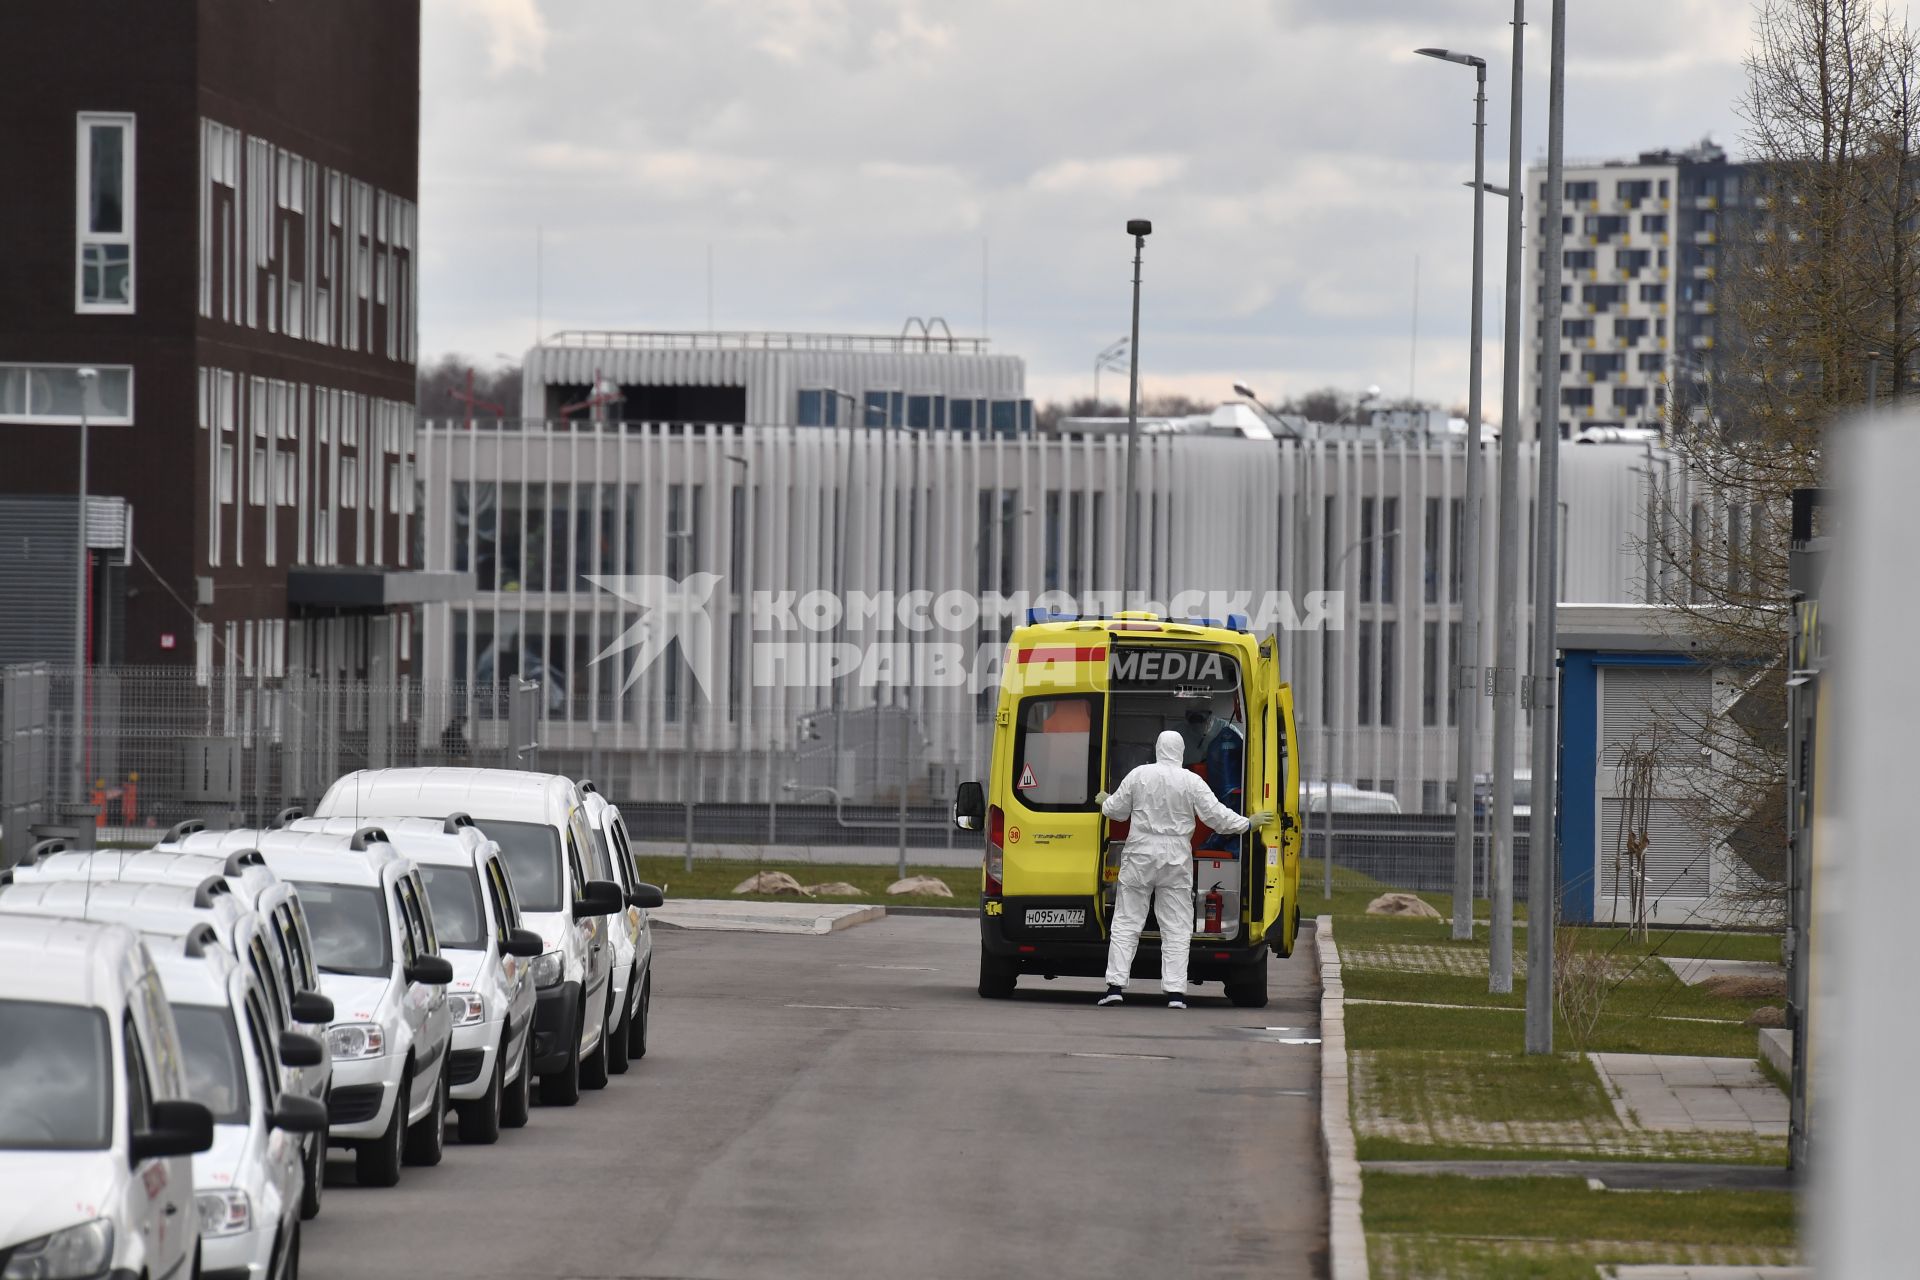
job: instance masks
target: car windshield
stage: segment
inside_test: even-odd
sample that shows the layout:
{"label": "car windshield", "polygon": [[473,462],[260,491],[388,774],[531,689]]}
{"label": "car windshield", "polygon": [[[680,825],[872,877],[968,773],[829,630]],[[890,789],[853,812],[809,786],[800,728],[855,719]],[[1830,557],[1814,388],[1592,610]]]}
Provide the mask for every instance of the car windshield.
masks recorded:
{"label": "car windshield", "polygon": [[486,945],[478,893],[478,880],[473,870],[459,867],[420,865],[419,870],[425,885],[433,919],[434,929],[440,948],[479,949]]}
{"label": "car windshield", "polygon": [[521,910],[527,912],[555,912],[561,909],[561,847],[558,832],[546,824],[487,820],[482,823],[486,835],[498,843],[504,857]]}
{"label": "car windshield", "polygon": [[0,1000],[0,1150],[60,1150],[105,1149],[110,1143],[112,1091],[109,1073],[109,1027],[104,1013],[95,1008],[15,1000]]}
{"label": "car windshield", "polygon": [[295,885],[301,895],[308,922],[318,968],[323,972],[378,977],[388,977],[391,964],[385,903],[377,890],[369,887],[300,882]]}
{"label": "car windshield", "polygon": [[223,1007],[177,1004],[171,1007],[183,1049],[190,1098],[208,1107],[217,1123],[246,1123],[248,1095],[239,1039],[231,1010]]}

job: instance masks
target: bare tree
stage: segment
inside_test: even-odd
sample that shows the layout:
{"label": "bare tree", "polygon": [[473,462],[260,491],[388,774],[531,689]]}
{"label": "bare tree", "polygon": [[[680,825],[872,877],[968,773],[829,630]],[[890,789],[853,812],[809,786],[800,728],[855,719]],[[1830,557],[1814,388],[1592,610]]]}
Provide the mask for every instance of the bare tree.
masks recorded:
{"label": "bare tree", "polygon": [[1706,717],[1670,726],[1713,762],[1685,800],[1694,821],[1721,838],[1744,866],[1756,909],[1776,906],[1786,858],[1785,649],[1790,600],[1786,537],[1791,492],[1819,483],[1824,432],[1835,419],[1877,393],[1891,397],[1907,388],[1920,344],[1920,39],[1876,0],[1759,0],[1742,108],[1753,169],[1746,209],[1721,214],[1717,369],[1706,384],[1704,413],[1679,384],[1669,399],[1669,438],[1686,465],[1687,484],[1657,498],[1667,507],[1652,561],[1661,566],[1677,632],[1719,674],[1719,695]]}
{"label": "bare tree", "polygon": [[505,408],[505,414],[485,405],[474,409],[476,418],[517,417],[521,410],[521,370],[518,364],[500,363],[484,365],[464,355],[447,354],[418,365],[416,375],[417,394],[416,407],[420,417],[433,419],[466,418],[467,406],[462,398],[471,391],[476,400]]}

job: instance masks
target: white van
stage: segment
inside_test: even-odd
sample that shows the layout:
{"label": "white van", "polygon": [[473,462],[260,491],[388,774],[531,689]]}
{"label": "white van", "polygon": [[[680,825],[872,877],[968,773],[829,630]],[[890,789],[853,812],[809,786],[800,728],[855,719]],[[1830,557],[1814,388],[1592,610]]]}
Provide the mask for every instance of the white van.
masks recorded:
{"label": "white van", "polygon": [[118,1276],[183,1277],[201,1274],[200,1231],[191,1157],[213,1145],[213,1116],[203,1104],[190,1101],[174,1019],[144,944],[128,926],[30,915],[0,915],[0,1202],[0,1265],[5,1276]]}
{"label": "white van", "polygon": [[[283,1070],[283,1088],[323,1106],[331,1083],[331,1062],[324,1050],[324,1036],[333,1016],[332,1003],[320,991],[304,909],[296,892],[274,875],[257,850],[258,831],[206,832],[199,821],[178,823],[151,851],[70,851],[62,840],[40,841],[13,871],[15,883],[26,884],[58,880],[199,885],[209,877],[222,878],[242,912],[251,912],[256,919],[239,918],[224,941],[236,955],[247,951],[261,969],[272,972],[264,993],[277,1024],[321,1041],[324,1051],[317,1065]],[[326,1141],[322,1134],[305,1140],[308,1171],[302,1215],[310,1220],[321,1209]],[[132,918],[135,928],[146,928],[144,922]]]}
{"label": "white van", "polygon": [[563,776],[516,771],[457,768],[411,768],[360,771],[338,778],[315,808],[316,818],[420,817],[442,819],[464,812],[501,847],[526,924],[541,935],[545,949],[532,968],[536,990],[534,1065],[544,1103],[569,1106],[578,1101],[581,1088],[603,1088],[608,1081],[606,1030],[617,1022],[611,987],[613,951],[604,917],[622,912],[626,902],[617,882],[589,879],[586,871],[591,840],[577,788]]}
{"label": "white van", "polygon": [[609,918],[616,950],[614,973],[615,1005],[623,1021],[610,1042],[609,1067],[615,1074],[626,1071],[630,1059],[642,1058],[646,1055],[650,1020],[652,939],[648,910],[663,905],[663,896],[659,888],[640,880],[627,830],[618,808],[606,799],[590,780],[579,783],[595,848],[596,866],[607,868],[600,872],[621,885],[629,903],[623,914]]}
{"label": "white van", "polygon": [[334,1085],[329,1101],[329,1142],[355,1150],[357,1178],[363,1186],[392,1186],[399,1180],[402,1164],[435,1165],[441,1160],[449,1102],[446,1070],[452,1019],[445,988],[454,978],[452,965],[440,956],[418,868],[395,852],[380,830],[366,827],[351,836],[282,832],[261,850],[271,869],[298,889],[306,908],[323,989],[335,1004],[335,1018],[327,1034],[334,1067]]}
{"label": "white van", "polygon": [[[450,1088],[462,1143],[494,1143],[502,1127],[524,1126],[529,1115],[533,1015],[535,999],[531,962],[545,950],[540,935],[520,926],[520,913],[500,846],[485,837],[464,813],[444,818],[382,818],[380,828],[396,850],[416,863],[423,881],[438,943],[455,974],[448,995],[453,1004],[453,1044],[449,1061]],[[283,812],[284,831],[352,835],[354,819],[297,818]]]}
{"label": "white van", "polygon": [[195,1196],[198,1204],[204,1274],[268,1279],[298,1274],[301,1209],[307,1168],[303,1148],[313,1134],[323,1142],[328,1117],[322,1103],[280,1090],[280,1069],[285,1061],[318,1062],[323,1051],[319,1041],[297,1033],[283,1033],[276,1051],[262,985],[221,948],[210,927],[200,926],[183,938],[145,938],[177,1025],[190,1097],[208,1107],[214,1122],[214,1145],[193,1159]]}

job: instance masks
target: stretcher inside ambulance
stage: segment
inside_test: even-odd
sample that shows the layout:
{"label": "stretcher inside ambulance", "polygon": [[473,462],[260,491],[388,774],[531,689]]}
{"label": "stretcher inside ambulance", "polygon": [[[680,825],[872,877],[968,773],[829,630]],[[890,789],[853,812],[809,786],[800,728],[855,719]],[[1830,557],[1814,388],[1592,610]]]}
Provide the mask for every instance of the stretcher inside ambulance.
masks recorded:
{"label": "stretcher inside ambulance", "polygon": [[[1152,761],[1159,734],[1175,730],[1185,743],[1183,764],[1204,779],[1222,803],[1237,812],[1274,811],[1268,826],[1228,838],[1198,826],[1194,834],[1195,930],[1189,973],[1194,982],[1221,981],[1236,1004],[1264,1005],[1267,952],[1290,955],[1298,914],[1298,806],[1290,690],[1279,681],[1273,641],[1260,644],[1242,629],[1121,615],[1114,619],[1038,623],[1015,631],[1007,655],[988,781],[962,785],[954,807],[957,825],[983,834],[981,995],[1010,996],[1020,976],[1094,976],[1103,973],[1126,823],[1102,819],[1094,796],[1115,789],[1132,768]],[[1159,971],[1157,926],[1151,917],[1132,971],[1137,977]]]}

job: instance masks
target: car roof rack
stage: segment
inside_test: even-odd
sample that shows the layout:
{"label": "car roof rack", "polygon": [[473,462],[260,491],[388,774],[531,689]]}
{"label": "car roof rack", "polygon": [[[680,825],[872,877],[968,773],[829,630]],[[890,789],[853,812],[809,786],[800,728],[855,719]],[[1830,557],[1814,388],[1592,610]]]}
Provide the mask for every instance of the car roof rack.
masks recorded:
{"label": "car roof rack", "polygon": [[389,843],[389,838],[384,829],[376,826],[361,827],[354,832],[350,840],[350,848],[357,851],[366,850],[373,843]]}
{"label": "car roof rack", "polygon": [[20,860],[18,865],[31,866],[43,857],[62,852],[74,851],[74,847],[66,837],[50,837],[34,843]]}
{"label": "car roof rack", "polygon": [[475,822],[467,812],[454,812],[446,816],[443,825],[443,831],[447,834],[456,834],[461,830],[475,827]]}
{"label": "car roof rack", "polygon": [[169,828],[161,839],[161,843],[171,843],[179,841],[189,835],[207,831],[206,823],[199,819],[186,819]]}
{"label": "car roof rack", "polygon": [[264,858],[257,848],[236,851],[228,856],[224,865],[224,872],[228,875],[238,875],[248,868],[266,865]]}
{"label": "car roof rack", "polygon": [[283,828],[292,822],[307,817],[306,812],[302,806],[295,805],[284,808],[275,815],[269,825],[269,829],[279,829]]}
{"label": "car roof rack", "polygon": [[203,923],[194,925],[186,934],[184,940],[184,954],[191,958],[202,958],[211,950],[219,950],[218,934],[212,925]]}

